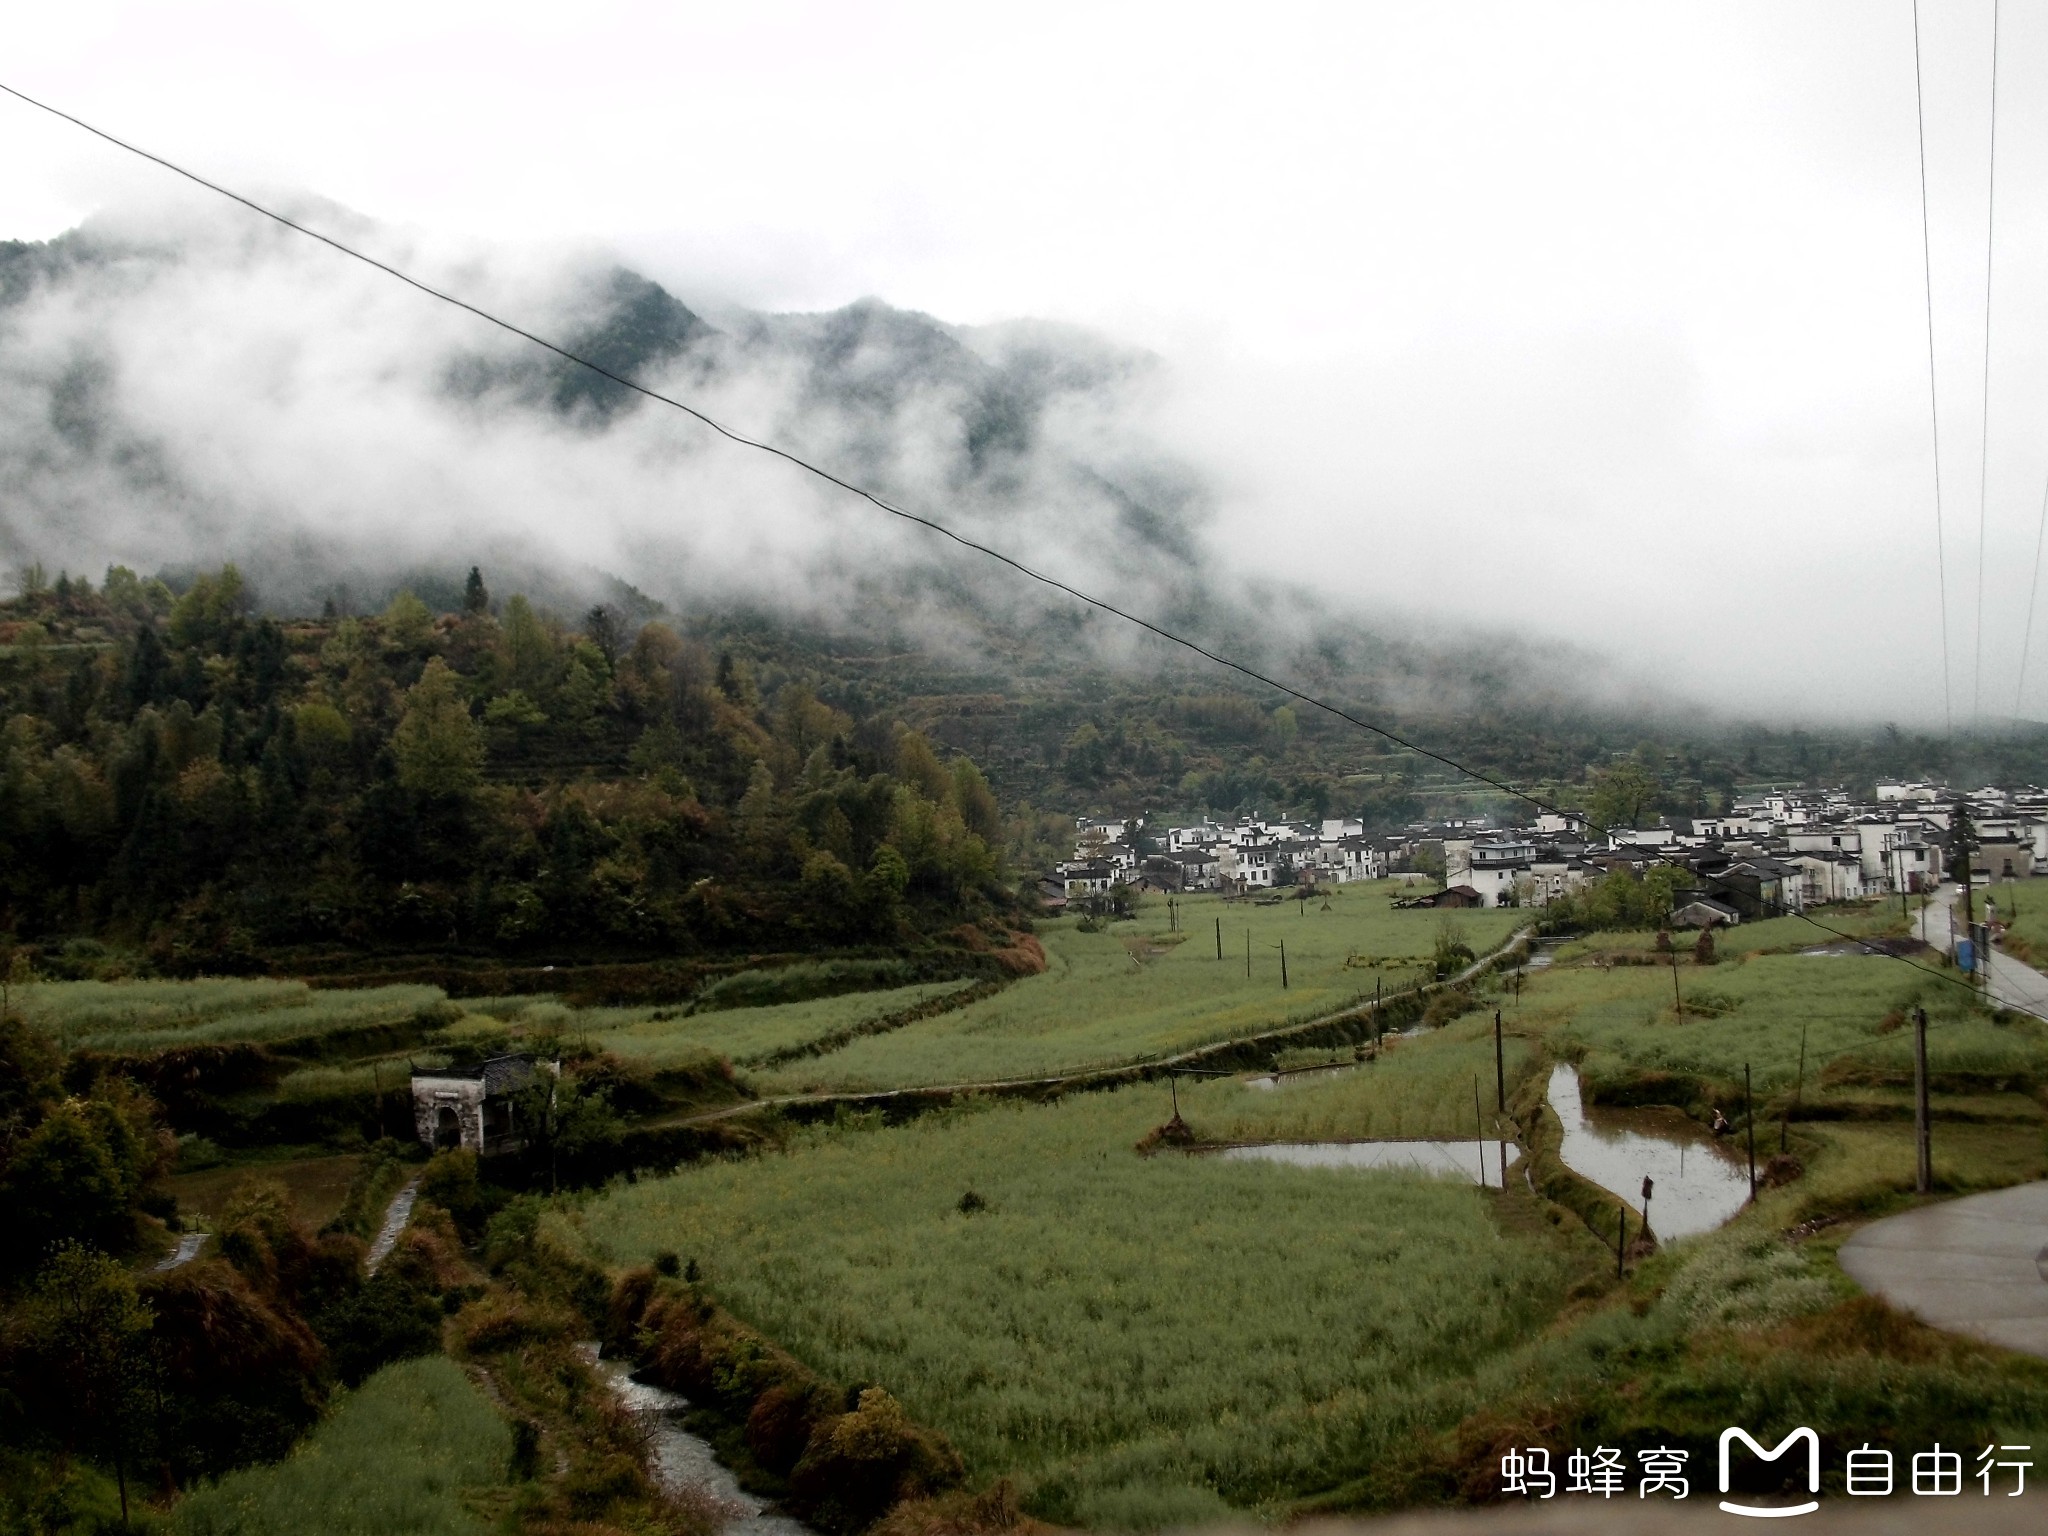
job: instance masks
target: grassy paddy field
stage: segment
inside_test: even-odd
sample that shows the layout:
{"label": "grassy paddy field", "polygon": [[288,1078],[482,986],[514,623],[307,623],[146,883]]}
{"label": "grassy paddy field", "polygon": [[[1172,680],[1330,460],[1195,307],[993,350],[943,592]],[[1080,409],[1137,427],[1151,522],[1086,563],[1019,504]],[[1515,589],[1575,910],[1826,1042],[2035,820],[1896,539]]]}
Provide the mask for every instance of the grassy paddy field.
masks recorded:
{"label": "grassy paddy field", "polygon": [[[1069,917],[1039,925],[1050,968],[969,1006],[752,1078],[763,1091],[790,1092],[882,1089],[1027,1077],[1141,1060],[1314,1018],[1372,996],[1376,981],[1391,991],[1421,977],[1447,918],[1479,954],[1496,947],[1529,918],[1514,911],[1435,912],[1395,910],[1396,884],[1376,881],[1338,887],[1326,912],[1319,900],[1266,907],[1196,895],[1181,902],[1181,931],[1168,933],[1166,903],[1154,897],[1130,920],[1090,934]],[[1287,988],[1281,988],[1280,944],[1286,944]],[[1223,959],[1217,960],[1217,924],[1221,923]],[[1248,934],[1252,975],[1245,973]]]}
{"label": "grassy paddy field", "polygon": [[[1217,1518],[1325,1488],[1380,1455],[1418,1423],[1473,1407],[1467,1380],[1476,1364],[1544,1325],[1598,1252],[1563,1235],[1504,1232],[1479,1189],[1422,1175],[1367,1178],[1174,1154],[1141,1158],[1132,1145],[1167,1113],[1164,1089],[1147,1085],[1039,1106],[998,1104],[887,1129],[819,1131],[768,1157],[710,1165],[613,1191],[575,1218],[604,1256],[628,1264],[667,1247],[699,1261],[710,1289],[738,1313],[829,1376],[884,1383],[919,1418],[952,1436],[978,1478],[1013,1476],[1048,1518],[1124,1529]],[[1248,1092],[1234,1083],[1195,1089],[1182,1106],[1198,1123]],[[1442,1075],[1469,1093],[1464,1051],[1452,1051]],[[971,1189],[987,1208],[963,1215],[959,1202]]]}
{"label": "grassy paddy field", "polygon": [[[1693,1434],[1793,1410],[1833,1433],[2030,1434],[2048,1424],[2048,1368],[1862,1311],[1832,1252],[1857,1219],[1911,1200],[1911,1124],[1893,1100],[1910,1065],[1900,1011],[1924,1002],[1934,1020],[1937,1179],[1949,1190],[2009,1184],[2048,1172],[2041,1090],[2048,1081],[2048,1031],[1970,1013],[1958,991],[1883,956],[1799,953],[1813,930],[1765,923],[1723,940],[1724,964],[1678,967],[1688,1012],[1673,1012],[1670,969],[1608,962],[1652,935],[1599,935],[1438,1031],[1397,1041],[1374,1063],[1259,1090],[1236,1078],[1180,1084],[1180,1113],[1205,1140],[1471,1135],[1473,1076],[1492,1105],[1492,1007],[1504,1009],[1513,1084],[1560,1058],[1582,1060],[1593,1097],[1663,1073],[1727,1085],[1751,1062],[1760,1096],[1792,1089],[1805,1026],[1808,1104],[1855,1117],[1794,1124],[1804,1174],[1717,1233],[1671,1245],[1629,1280],[1623,1305],[1570,1302],[1611,1270],[1613,1252],[1554,1206],[1409,1173],[1311,1169],[1133,1152],[1133,1142],[1170,1112],[1164,1085],[951,1112],[897,1128],[846,1126],[798,1134],[783,1150],[612,1189],[568,1217],[605,1260],[628,1265],[668,1248],[698,1259],[713,1295],[814,1367],[841,1380],[878,1381],[961,1447],[976,1479],[1015,1478],[1033,1510],[1057,1521],[1117,1529],[1413,1500],[1421,1489],[1487,1495],[1486,1436]],[[1129,974],[1138,1038],[1183,996],[1158,958],[1118,971],[1104,936],[1053,931],[1048,953],[1094,956],[1102,1000]],[[1800,1246],[1779,1233],[1816,1217],[1844,1222]],[[1104,1011],[1086,1026],[1108,1051],[1123,1015]],[[1064,984],[1091,986],[1078,960]],[[970,1188],[988,1208],[961,1213]]]}
{"label": "grassy paddy field", "polygon": [[290,1536],[317,1531],[328,1536],[483,1536],[498,1525],[482,1511],[492,1492],[505,1488],[511,1437],[506,1423],[455,1363],[440,1356],[387,1365],[340,1401],[322,1424],[283,1461],[236,1472],[180,1500],[169,1526],[176,1536]]}

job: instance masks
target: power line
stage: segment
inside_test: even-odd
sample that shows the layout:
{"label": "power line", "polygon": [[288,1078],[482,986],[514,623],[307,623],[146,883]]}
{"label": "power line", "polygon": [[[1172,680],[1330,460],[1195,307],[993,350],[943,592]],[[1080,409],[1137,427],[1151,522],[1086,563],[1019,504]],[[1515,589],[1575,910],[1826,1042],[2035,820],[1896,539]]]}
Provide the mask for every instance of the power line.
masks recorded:
{"label": "power line", "polygon": [[1923,271],[1927,316],[1929,395],[1933,456],[1934,499],[1940,603],[1941,644],[1945,721],[1948,736],[1953,740],[1953,720],[1945,559],[1945,539],[1942,507],[1933,297],[1931,285],[1931,238],[1929,222],[1919,15],[1919,0],[1915,0],[1912,6],[1920,194],[1923,235]]}
{"label": "power line", "polygon": [[[1557,806],[1207,648],[1197,642],[1038,571],[1003,552],[968,537],[939,522],[903,508],[781,447],[735,432],[693,406],[649,388],[328,235],[301,224],[245,196],[0,82],[1,91],[328,247],[640,395],[685,413],[735,444],[770,454],[904,521],[914,523],[1088,606],[1122,619],[1170,643],[1545,812],[1564,815]],[[1758,897],[1759,908],[1775,908],[1773,915],[1794,916],[1840,940],[1858,943],[1869,953],[1881,954],[1975,993],[1972,984],[1876,947],[1804,913]],[[1697,874],[1687,863],[1654,854],[1647,861]],[[1944,659],[1946,665],[1946,630],[1944,606]],[[1937,451],[1937,519],[1939,523]]]}
{"label": "power line", "polygon": [[1981,727],[1981,677],[1984,616],[1984,589],[1987,541],[1989,390],[1992,331],[1992,291],[1995,225],[1996,116],[2000,0],[1994,0],[1991,60],[1989,151],[1981,436],[1980,443],[1980,526],[1977,556],[1977,576],[1973,678],[1972,720]]}
{"label": "power line", "polygon": [[235,202],[287,228],[318,241],[339,252],[644,397],[681,411],[734,443],[772,455],[903,520],[914,523],[1015,570],[1029,578],[1089,606],[1118,617],[1197,655],[1544,811],[1555,809],[1536,797],[1207,648],[1146,619],[1093,596],[932,519],[898,506],[780,446],[735,432],[693,406],[642,385],[514,323],[204,177],[0,82],[0,90]]}
{"label": "power line", "polygon": [[2034,559],[2029,601],[2026,612],[2026,622],[2015,694],[2014,719],[2023,718],[2022,706],[2025,675],[2039,585],[2044,539],[2048,539],[2048,483],[2044,483],[2044,490],[2039,523],[2037,529],[2037,547]]}

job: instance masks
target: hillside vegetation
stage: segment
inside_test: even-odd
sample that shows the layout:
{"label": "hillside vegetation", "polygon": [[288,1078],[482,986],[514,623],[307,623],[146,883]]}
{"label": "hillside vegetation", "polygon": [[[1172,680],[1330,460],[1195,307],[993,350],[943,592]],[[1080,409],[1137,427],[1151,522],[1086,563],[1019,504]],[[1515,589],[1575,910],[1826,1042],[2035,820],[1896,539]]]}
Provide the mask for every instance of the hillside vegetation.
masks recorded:
{"label": "hillside vegetation", "polygon": [[100,587],[65,577],[0,608],[0,928],[42,941],[75,974],[101,974],[110,962],[88,936],[146,945],[155,964],[185,970],[249,968],[285,949],[414,948],[477,954],[654,954],[891,943],[1009,910],[999,876],[1002,822],[982,773],[964,756],[942,762],[924,740],[885,717],[854,718],[793,679],[764,700],[746,663],[600,606],[571,628],[516,596],[495,605],[475,573],[462,610],[440,614],[403,592],[380,615],[288,623],[256,614],[234,567],[195,579],[180,596],[115,567]]}

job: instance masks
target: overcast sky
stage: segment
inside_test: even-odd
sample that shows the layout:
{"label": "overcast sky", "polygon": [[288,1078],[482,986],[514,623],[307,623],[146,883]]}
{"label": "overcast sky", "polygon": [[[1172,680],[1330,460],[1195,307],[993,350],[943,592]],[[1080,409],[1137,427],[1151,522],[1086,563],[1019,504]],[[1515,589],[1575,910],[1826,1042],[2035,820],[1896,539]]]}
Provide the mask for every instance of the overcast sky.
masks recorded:
{"label": "overcast sky", "polygon": [[[91,4],[13,13],[0,79],[214,176],[256,190],[311,189],[381,221],[508,247],[615,251],[698,307],[826,308],[869,294],[962,323],[1034,315],[1082,323],[1163,354],[1171,381],[1157,429],[1210,471],[1220,492],[1212,543],[1250,572],[1287,574],[1413,624],[1449,623],[1576,640],[1721,701],[1939,724],[1945,711],[1909,3],[1739,6],[896,4]],[[1977,592],[1992,4],[1931,0],[1922,7],[1953,711],[2011,715],[2048,453],[2048,0],[2003,5],[1981,676]],[[0,101],[0,235],[46,239],[103,207],[162,193],[162,174],[16,103]],[[2042,622],[2024,712],[2048,718],[2048,621]]]}

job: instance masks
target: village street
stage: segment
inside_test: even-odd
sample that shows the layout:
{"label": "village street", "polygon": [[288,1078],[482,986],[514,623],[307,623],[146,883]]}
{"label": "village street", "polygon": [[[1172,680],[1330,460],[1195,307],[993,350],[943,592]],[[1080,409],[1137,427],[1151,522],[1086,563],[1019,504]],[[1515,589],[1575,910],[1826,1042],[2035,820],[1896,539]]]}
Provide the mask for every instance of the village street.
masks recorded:
{"label": "village street", "polygon": [[[1999,1006],[2048,1018],[2048,976],[1994,948],[1988,952],[1986,990],[1991,1000]],[[1955,908],[1960,899],[1960,888],[1952,883],[1942,885],[1915,917],[1917,937],[1945,954],[1952,951],[1951,920],[1957,935],[1962,931],[1962,916]]]}

